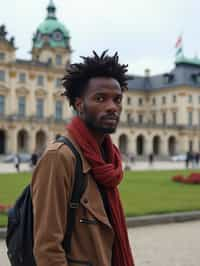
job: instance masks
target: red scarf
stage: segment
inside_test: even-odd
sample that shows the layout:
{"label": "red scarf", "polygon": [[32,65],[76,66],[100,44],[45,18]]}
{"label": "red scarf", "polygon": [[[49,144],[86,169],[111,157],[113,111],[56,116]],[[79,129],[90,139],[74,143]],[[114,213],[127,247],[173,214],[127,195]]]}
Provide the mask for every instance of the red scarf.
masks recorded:
{"label": "red scarf", "polygon": [[112,142],[110,136],[106,136],[103,143],[108,163],[103,160],[102,156],[101,151],[97,142],[88,129],[83,121],[79,117],[75,117],[72,121],[67,127],[67,128],[76,142],[80,147],[86,160],[89,162],[92,167],[92,172],[93,176],[97,183],[102,185],[106,190],[108,201],[109,206],[111,214],[111,223],[115,233],[115,239],[113,249],[113,257],[112,266],[134,266],[134,263],[130,248],[126,226],[126,224],[117,186],[121,182],[123,175],[121,160],[120,154],[118,149]]}

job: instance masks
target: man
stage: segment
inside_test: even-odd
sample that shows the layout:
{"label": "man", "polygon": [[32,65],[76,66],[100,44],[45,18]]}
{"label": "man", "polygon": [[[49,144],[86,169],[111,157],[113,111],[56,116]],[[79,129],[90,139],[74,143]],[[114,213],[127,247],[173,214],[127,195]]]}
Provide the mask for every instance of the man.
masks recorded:
{"label": "man", "polygon": [[112,142],[109,134],[114,133],[118,124],[122,107],[122,96],[127,84],[127,78],[125,74],[127,70],[127,65],[119,65],[117,52],[113,57],[109,56],[104,52],[100,57],[94,52],[93,57],[82,57],[83,63],[74,64],[70,65],[63,80],[65,90],[64,94],[75,110],[77,114],[67,126],[66,136],[75,146],[81,157],[83,169],[87,182],[86,188],[80,200],[80,206],[76,213],[70,252],[66,255],[62,244],[65,234],[67,225],[68,207],[72,191],[74,178],[75,157],[67,146],[61,143],[53,143],[47,149],[38,164],[33,175],[32,184],[32,193],[34,216],[34,253],[37,266],[76,266],[80,265],[95,266],[130,266],[134,265],[128,238],[124,215],[117,187],[123,177],[121,160],[119,152]]}

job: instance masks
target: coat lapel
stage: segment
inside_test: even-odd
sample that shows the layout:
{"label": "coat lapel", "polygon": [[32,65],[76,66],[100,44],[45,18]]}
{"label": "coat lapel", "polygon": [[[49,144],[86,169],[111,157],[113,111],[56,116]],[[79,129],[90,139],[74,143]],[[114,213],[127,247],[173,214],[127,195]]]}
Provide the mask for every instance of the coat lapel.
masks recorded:
{"label": "coat lapel", "polygon": [[105,210],[103,202],[102,197],[97,186],[97,185],[93,179],[89,174],[88,177],[88,184],[82,196],[80,201],[83,206],[98,220],[109,227],[112,228]]}

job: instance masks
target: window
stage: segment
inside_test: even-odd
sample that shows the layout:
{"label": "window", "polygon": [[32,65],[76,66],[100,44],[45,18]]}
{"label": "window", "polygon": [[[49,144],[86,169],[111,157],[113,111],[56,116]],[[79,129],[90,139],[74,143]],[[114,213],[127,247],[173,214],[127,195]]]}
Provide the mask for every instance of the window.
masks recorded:
{"label": "window", "polygon": [[5,71],[1,70],[0,71],[0,81],[5,81]]}
{"label": "window", "polygon": [[139,106],[141,106],[143,103],[143,99],[141,98],[139,98],[138,101]]}
{"label": "window", "polygon": [[44,77],[41,75],[37,77],[37,85],[39,86],[43,86],[44,84]]}
{"label": "window", "polygon": [[5,96],[1,95],[0,96],[0,115],[3,115],[5,112]]}
{"label": "window", "polygon": [[37,118],[43,118],[44,116],[44,100],[42,99],[37,99],[36,114]]}
{"label": "window", "polygon": [[139,123],[143,123],[143,116],[144,115],[140,114],[138,116],[138,121]]}
{"label": "window", "polygon": [[165,125],[166,125],[166,113],[164,111],[162,114],[162,124]]}
{"label": "window", "polygon": [[1,52],[0,53],[0,61],[4,61],[5,59],[5,54]]}
{"label": "window", "polygon": [[60,55],[56,55],[56,65],[62,65],[62,56]]}
{"label": "window", "polygon": [[166,97],[164,95],[162,98],[162,104],[166,104]]}
{"label": "window", "polygon": [[169,76],[168,75],[164,75],[163,78],[165,84],[168,83],[169,83]]}
{"label": "window", "polygon": [[130,123],[131,121],[131,114],[129,112],[127,115],[127,122]]}
{"label": "window", "polygon": [[19,116],[25,116],[25,111],[26,107],[25,103],[26,104],[25,100],[25,96],[20,96],[18,99],[18,112]]}
{"label": "window", "polygon": [[177,114],[178,113],[174,112],[173,111],[172,116],[173,125],[176,125],[177,123]]}
{"label": "window", "polygon": [[131,97],[127,97],[127,104],[130,105],[131,103]]}
{"label": "window", "polygon": [[61,101],[56,101],[56,107],[55,105],[56,109],[55,112],[55,116],[56,120],[62,120],[63,116],[63,106]]}
{"label": "window", "polygon": [[156,118],[156,113],[153,113],[152,116],[152,120],[153,124],[156,124],[157,123]]}
{"label": "window", "polygon": [[176,103],[177,98],[176,95],[173,95],[172,98],[173,103]]}
{"label": "window", "polygon": [[193,112],[191,111],[189,112],[188,113],[188,126],[192,126],[193,122]]}
{"label": "window", "polygon": [[47,61],[47,62],[50,66],[52,63],[52,58],[49,57]]}
{"label": "window", "polygon": [[26,82],[26,74],[24,73],[19,73],[19,82],[24,83]]}
{"label": "window", "polygon": [[62,83],[61,82],[61,78],[60,80],[59,78],[55,80],[55,87],[57,88],[61,87]]}
{"label": "window", "polygon": [[188,103],[192,103],[192,95],[189,95],[188,98]]}
{"label": "window", "polygon": [[155,105],[156,105],[156,98],[154,98],[156,97],[152,98],[152,104]]}

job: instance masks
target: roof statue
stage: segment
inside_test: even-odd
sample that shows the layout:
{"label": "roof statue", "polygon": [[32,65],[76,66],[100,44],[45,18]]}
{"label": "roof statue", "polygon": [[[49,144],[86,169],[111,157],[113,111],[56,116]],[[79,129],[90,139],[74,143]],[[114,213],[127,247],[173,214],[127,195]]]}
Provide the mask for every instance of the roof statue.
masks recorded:
{"label": "roof statue", "polygon": [[1,25],[0,28],[0,39],[6,39],[6,37],[7,33],[5,29],[5,25]]}

